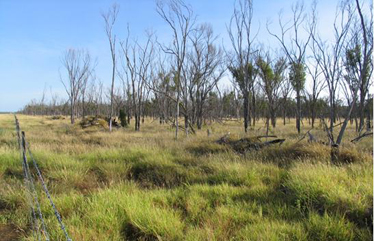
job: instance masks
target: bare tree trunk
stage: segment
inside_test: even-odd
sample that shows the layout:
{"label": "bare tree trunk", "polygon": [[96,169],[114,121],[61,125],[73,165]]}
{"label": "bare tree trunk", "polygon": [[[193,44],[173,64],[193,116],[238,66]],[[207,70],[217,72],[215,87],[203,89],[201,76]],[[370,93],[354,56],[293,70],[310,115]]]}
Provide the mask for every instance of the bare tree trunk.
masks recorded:
{"label": "bare tree trunk", "polygon": [[110,105],[109,124],[109,130],[111,133],[112,129],[113,105],[114,85],[115,78],[116,60],[116,35],[112,32],[119,10],[119,9],[118,5],[114,4],[110,10],[105,14],[103,12],[102,16],[105,22],[105,29],[108,39],[110,47],[112,62],[112,73],[111,90]]}
{"label": "bare tree trunk", "polygon": [[359,126],[358,130],[361,130],[365,124],[364,116],[365,116],[364,108],[365,106],[365,97],[362,93],[362,89],[361,91],[359,107]]}
{"label": "bare tree trunk", "polygon": [[113,58],[112,76],[111,91],[111,100],[110,107],[109,124],[109,130],[111,133],[112,129],[112,125],[113,109],[113,103],[114,91],[115,69],[115,58]]}
{"label": "bare tree trunk", "polygon": [[255,126],[256,122],[256,101],[255,92],[253,88],[252,95],[252,107],[253,115],[252,113],[253,117],[253,127]]}
{"label": "bare tree trunk", "polygon": [[175,137],[176,141],[178,139],[179,123],[178,119],[179,117],[179,92],[178,90],[176,105],[175,123],[176,127]]}
{"label": "bare tree trunk", "polygon": [[343,136],[347,126],[349,120],[353,109],[356,102],[356,94],[353,98],[353,102],[350,107],[349,112],[347,114],[343,123],[337,139],[336,144],[339,145],[340,145],[343,138]]}
{"label": "bare tree trunk", "polygon": [[85,109],[85,100],[84,95],[83,93],[82,100],[82,119],[85,119],[86,110]]}
{"label": "bare tree trunk", "polygon": [[197,127],[200,131],[201,130],[203,122],[203,112],[201,104],[202,103],[198,103],[197,110],[197,119],[196,124],[197,122]]}
{"label": "bare tree trunk", "polygon": [[75,118],[74,112],[75,114],[75,105],[74,100],[71,100],[71,124],[74,124],[75,123],[75,119],[74,116]]}

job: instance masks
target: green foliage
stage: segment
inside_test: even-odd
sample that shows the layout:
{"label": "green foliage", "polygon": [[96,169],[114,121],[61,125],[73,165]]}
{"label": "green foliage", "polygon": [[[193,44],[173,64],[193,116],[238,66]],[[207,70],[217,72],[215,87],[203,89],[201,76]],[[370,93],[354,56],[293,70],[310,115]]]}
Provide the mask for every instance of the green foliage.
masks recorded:
{"label": "green foliage", "polygon": [[[368,83],[368,79],[366,79],[370,76],[371,68],[372,68],[370,64],[369,63],[368,68],[365,68],[366,73],[362,73],[362,75],[361,76],[362,60],[362,54],[361,45],[357,44],[353,48],[349,49],[346,50],[345,63],[344,63],[346,71],[347,74],[344,76],[347,82],[352,90],[357,90],[362,80],[362,85],[364,86]],[[371,58],[369,58],[370,62]]]}
{"label": "green foliage", "polygon": [[289,79],[294,90],[298,92],[301,92],[305,85],[306,76],[304,63],[300,63],[296,62],[298,63],[291,63],[290,66]]}
{"label": "green foliage", "polygon": [[120,109],[119,117],[120,123],[122,127],[127,127],[128,123],[127,122],[127,117],[126,112],[122,109]]}
{"label": "green foliage", "polygon": [[274,80],[274,73],[269,61],[264,60],[261,56],[257,59],[256,64],[258,67],[259,71],[259,75],[264,82],[270,82]]}
{"label": "green foliage", "polygon": [[229,66],[228,68],[232,74],[239,87],[243,94],[244,93],[249,92],[250,83],[253,83],[257,71],[255,67],[252,63],[248,63],[244,66],[241,66],[237,67]]}
{"label": "green foliage", "polygon": [[256,64],[258,68],[259,75],[261,79],[264,90],[265,91],[268,98],[275,98],[274,93],[277,89],[277,88],[282,82],[284,80],[283,75],[284,71],[286,68],[285,60],[282,58],[277,59],[273,67],[269,59],[265,59],[261,56],[257,59]]}

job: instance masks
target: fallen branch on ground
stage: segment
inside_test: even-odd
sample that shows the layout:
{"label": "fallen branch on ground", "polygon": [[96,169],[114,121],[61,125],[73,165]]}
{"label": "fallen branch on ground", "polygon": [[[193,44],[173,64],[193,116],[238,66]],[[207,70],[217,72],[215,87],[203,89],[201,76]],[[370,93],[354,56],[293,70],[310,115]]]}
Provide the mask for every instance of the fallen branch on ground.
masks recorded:
{"label": "fallen branch on ground", "polygon": [[353,143],[357,142],[363,138],[368,136],[373,135],[373,132],[365,132],[364,134],[360,135],[357,137],[351,140],[352,144]]}
{"label": "fallen branch on ground", "polygon": [[[232,149],[236,151],[236,152],[243,153],[253,150],[259,150],[265,147],[277,144],[281,145],[285,140],[286,139],[277,139],[265,142],[263,142],[259,141],[259,137],[245,138],[244,138],[237,140],[232,140],[228,137],[230,137],[230,133],[227,133],[216,141],[216,143],[221,144],[229,145]],[[265,136],[259,136],[262,137],[267,137]],[[271,137],[275,137],[277,136],[273,136]],[[271,136],[266,136],[269,137]]]}
{"label": "fallen branch on ground", "polygon": [[262,136],[256,136],[257,139],[264,138],[277,138],[277,136],[275,135],[264,135]]}
{"label": "fallen branch on ground", "polygon": [[310,132],[313,128],[309,129],[296,143],[298,143],[304,139],[305,139],[306,136],[309,135],[309,138],[308,143],[309,141],[311,142],[316,141],[316,140],[313,135],[310,134]]}

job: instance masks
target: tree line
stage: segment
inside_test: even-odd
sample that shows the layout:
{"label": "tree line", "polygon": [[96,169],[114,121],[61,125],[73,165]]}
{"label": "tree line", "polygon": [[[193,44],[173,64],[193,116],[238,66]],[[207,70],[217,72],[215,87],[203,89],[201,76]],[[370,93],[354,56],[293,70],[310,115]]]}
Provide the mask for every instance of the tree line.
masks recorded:
{"label": "tree line", "polygon": [[[161,43],[154,32],[146,30],[145,41],[139,41],[131,35],[130,26],[126,26],[128,36],[124,39],[118,39],[113,27],[118,24],[117,17],[120,11],[119,5],[115,4],[102,16],[112,62],[111,83],[109,89],[95,77],[96,62],[88,51],[80,49],[68,49],[63,54],[61,60],[64,71],[59,76],[69,99],[62,99],[53,93],[47,103],[45,90],[41,100],[33,100],[21,111],[28,114],[47,115],[70,115],[71,123],[78,117],[84,118],[88,115],[101,115],[107,117],[110,132],[112,129],[112,120],[119,115],[126,116],[126,122],[139,131],[144,118],[148,116],[158,120],[160,124],[169,123],[175,127],[175,137],[178,138],[182,129],[186,135],[202,127],[204,123],[226,119],[243,119],[244,132],[255,126],[259,119],[263,118],[268,128],[277,126],[277,119],[282,118],[283,125],[291,118],[296,118],[296,128],[299,134],[304,121],[309,122],[313,128],[318,118],[329,134],[331,144],[340,144],[346,127],[349,122],[354,123],[358,132],[365,127],[369,128],[373,104],[369,89],[372,84],[373,20],[373,12],[363,10],[370,4],[356,0],[341,0],[337,5],[333,27],[333,39],[324,39],[319,31],[321,27],[319,22],[316,1],[309,6],[300,1],[293,4],[291,8],[292,15],[286,19],[280,11],[277,27],[269,22],[265,26],[269,35],[279,44],[277,48],[265,47],[258,37],[258,29],[253,29],[253,0],[239,0],[234,3],[234,10],[226,29],[230,40],[228,46],[222,46],[210,23],[200,23],[191,6],[181,0],[156,1],[156,10],[161,19],[168,25],[171,43]],[[230,79],[230,84],[223,88],[221,83],[225,76]],[[333,134],[338,122],[340,130],[337,138]]]}

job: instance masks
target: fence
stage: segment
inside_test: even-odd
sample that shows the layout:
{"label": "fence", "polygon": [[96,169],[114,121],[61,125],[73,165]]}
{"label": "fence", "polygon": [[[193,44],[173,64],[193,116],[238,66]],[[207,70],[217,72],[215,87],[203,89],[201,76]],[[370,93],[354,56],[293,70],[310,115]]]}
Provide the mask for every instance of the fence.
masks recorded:
{"label": "fence", "polygon": [[[45,240],[49,241],[50,237],[45,220],[44,220],[38,195],[36,188],[37,183],[34,183],[34,179],[35,173],[37,177],[36,181],[39,180],[41,187],[48,199],[51,207],[58,222],[61,230],[65,236],[67,241],[73,241],[69,236],[66,228],[62,221],[61,216],[56,207],[49,192],[39,167],[36,161],[31,152],[29,144],[26,139],[25,132],[21,130],[17,116],[15,116],[16,134],[17,132],[18,145],[20,152],[26,192],[26,198],[30,208],[31,227],[34,238],[34,240]],[[34,169],[36,169],[34,173],[30,171],[28,156]]]}

